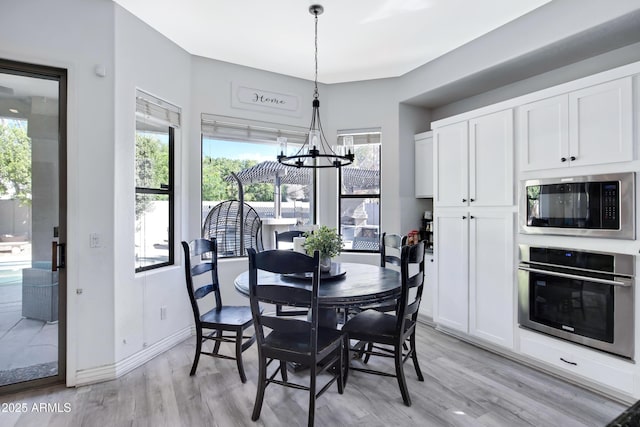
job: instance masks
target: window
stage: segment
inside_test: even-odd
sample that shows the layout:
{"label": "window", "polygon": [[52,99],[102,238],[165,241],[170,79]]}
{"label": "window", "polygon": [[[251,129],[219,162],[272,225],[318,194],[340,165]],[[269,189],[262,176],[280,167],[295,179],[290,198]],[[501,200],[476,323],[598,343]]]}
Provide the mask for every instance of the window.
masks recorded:
{"label": "window", "polygon": [[180,123],[180,109],[139,90],[136,98],[135,173],[135,260],[136,272],[143,271],[174,264],[174,150],[176,129]]}
{"label": "window", "polygon": [[352,164],[340,169],[339,212],[339,231],[345,242],[344,250],[371,252],[379,252],[380,230],[380,134],[380,130],[368,130],[364,131],[338,131],[338,145],[353,146],[355,158]]}
{"label": "window", "polygon": [[[240,200],[240,188],[232,173],[236,175],[242,185],[244,201],[254,209],[263,222],[262,236],[266,239],[273,234],[273,229],[263,223],[265,219],[276,218],[282,219],[290,228],[314,224],[314,200],[313,171],[309,169],[299,169],[282,165],[277,162],[276,157],[280,152],[281,143],[286,142],[287,152],[291,153],[300,148],[304,142],[307,133],[306,129],[267,123],[202,114],[202,173],[201,177],[202,225],[211,210],[221,203],[228,200]],[[225,247],[219,237],[218,246],[218,257],[238,256],[239,252],[237,248]],[[234,239],[223,239],[228,242]]]}

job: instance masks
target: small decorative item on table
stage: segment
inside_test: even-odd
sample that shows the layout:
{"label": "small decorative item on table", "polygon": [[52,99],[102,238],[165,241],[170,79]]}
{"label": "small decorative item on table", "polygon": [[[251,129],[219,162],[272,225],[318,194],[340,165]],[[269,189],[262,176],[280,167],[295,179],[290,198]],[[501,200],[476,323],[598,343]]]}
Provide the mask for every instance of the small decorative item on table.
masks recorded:
{"label": "small decorative item on table", "polygon": [[305,233],[305,239],[304,247],[308,255],[313,255],[314,251],[319,251],[321,259],[321,271],[326,272],[331,270],[331,258],[339,255],[344,245],[342,238],[337,232],[335,228],[330,228],[323,225],[314,231]]}

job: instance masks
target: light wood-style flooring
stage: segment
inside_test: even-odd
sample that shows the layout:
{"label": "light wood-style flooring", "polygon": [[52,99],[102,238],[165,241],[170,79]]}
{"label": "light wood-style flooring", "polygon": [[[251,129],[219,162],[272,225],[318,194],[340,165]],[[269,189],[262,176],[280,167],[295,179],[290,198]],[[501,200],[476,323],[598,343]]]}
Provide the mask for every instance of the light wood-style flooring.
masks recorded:
{"label": "light wood-style flooring", "polygon": [[[604,426],[625,409],[624,405],[453,338],[424,325],[418,325],[418,350],[425,382],[418,382],[411,361],[406,362],[405,371],[413,403],[411,407],[404,406],[395,378],[382,377],[351,371],[345,393],[339,396],[335,385],[317,400],[316,426],[563,426]],[[307,419],[307,392],[271,385],[267,389],[260,420],[254,423],[250,420],[256,390],[257,352],[255,345],[245,352],[245,369],[249,381],[241,384],[233,361],[202,357],[195,377],[188,376],[196,340],[191,338],[130,373],[114,381],[76,388],[55,387],[9,395],[0,396],[1,409],[11,409],[6,405],[19,404],[28,409],[26,413],[0,412],[0,427],[23,426],[115,426],[184,427],[207,426],[303,426]],[[368,364],[393,370],[391,359],[372,359]],[[304,382],[305,371],[288,376]],[[44,412],[34,412],[42,403],[50,405]]]}

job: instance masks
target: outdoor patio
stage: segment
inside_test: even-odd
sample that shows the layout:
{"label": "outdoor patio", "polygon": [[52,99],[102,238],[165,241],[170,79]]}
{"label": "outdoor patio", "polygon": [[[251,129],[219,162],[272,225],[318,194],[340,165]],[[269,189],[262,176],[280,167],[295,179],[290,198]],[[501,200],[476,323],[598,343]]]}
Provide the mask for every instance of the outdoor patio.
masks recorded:
{"label": "outdoor patio", "polygon": [[27,380],[55,375],[57,371],[58,345],[58,323],[22,318],[22,269],[31,266],[30,251],[25,251],[18,254],[0,252],[0,385],[10,384]]}

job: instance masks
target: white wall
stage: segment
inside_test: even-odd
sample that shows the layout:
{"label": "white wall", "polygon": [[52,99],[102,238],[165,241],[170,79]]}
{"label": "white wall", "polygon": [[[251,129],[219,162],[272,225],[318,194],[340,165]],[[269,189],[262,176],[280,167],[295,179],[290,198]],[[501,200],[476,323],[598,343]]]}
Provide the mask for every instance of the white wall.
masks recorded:
{"label": "white wall", "polygon": [[[401,230],[401,221],[395,209],[400,205],[400,194],[398,190],[400,185],[399,153],[398,148],[398,101],[396,97],[397,79],[380,79],[374,80],[330,85],[326,91],[327,119],[324,123],[325,134],[329,140],[335,140],[338,130],[347,129],[381,128],[381,229],[386,230]],[[320,217],[323,223],[336,227],[337,213],[337,198],[325,198],[325,203],[321,206]],[[337,175],[334,171],[321,177],[322,194],[336,194],[337,186]]]}
{"label": "white wall", "polygon": [[[180,107],[183,123],[188,124],[191,116],[190,96],[191,56],[182,49],[120,7],[115,5],[115,106],[115,169],[114,173],[115,189],[114,247],[115,251],[114,303],[115,321],[115,362],[120,361],[169,336],[192,326],[192,314],[184,284],[181,239],[186,229],[186,218],[183,214],[183,203],[188,193],[182,161],[192,139],[199,140],[199,132],[191,133],[187,125],[181,127],[176,133],[175,158],[175,233],[174,252],[176,262],[174,266],[135,274],[134,253],[135,213],[134,207],[135,158],[135,103],[136,89],[140,89]],[[160,320],[160,307],[166,307],[166,320]]]}
{"label": "white wall", "polygon": [[[0,57],[68,69],[68,134],[67,195],[68,199],[67,270],[68,325],[67,330],[68,384],[74,384],[77,371],[107,364],[114,362],[114,256],[113,235],[114,213],[114,96],[114,41],[113,34],[114,18],[113,5],[110,1],[62,0],[52,2],[45,0],[25,0],[18,2],[4,2],[0,16]],[[89,249],[89,235],[92,231],[100,233],[103,239],[103,248]],[[103,78],[94,74],[94,67],[98,64],[106,68],[107,77]],[[75,293],[81,287],[82,294]]]}

